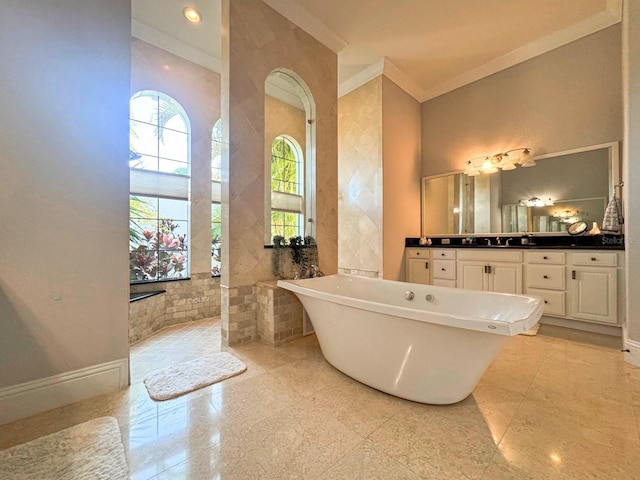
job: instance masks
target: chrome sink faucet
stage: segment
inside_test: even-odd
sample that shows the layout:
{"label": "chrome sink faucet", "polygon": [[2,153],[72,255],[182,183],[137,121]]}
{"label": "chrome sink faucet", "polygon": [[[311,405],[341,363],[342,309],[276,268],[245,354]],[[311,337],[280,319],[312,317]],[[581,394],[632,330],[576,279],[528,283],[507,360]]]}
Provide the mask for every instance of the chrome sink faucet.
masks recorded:
{"label": "chrome sink faucet", "polygon": [[501,239],[500,237],[496,237],[496,245],[500,246],[501,244]]}
{"label": "chrome sink faucet", "polygon": [[514,239],[512,238],[508,238],[505,243],[505,246],[510,246],[510,242]]}
{"label": "chrome sink faucet", "polygon": [[487,243],[485,244],[488,246],[492,245],[491,244],[491,240],[488,238],[485,239]]}

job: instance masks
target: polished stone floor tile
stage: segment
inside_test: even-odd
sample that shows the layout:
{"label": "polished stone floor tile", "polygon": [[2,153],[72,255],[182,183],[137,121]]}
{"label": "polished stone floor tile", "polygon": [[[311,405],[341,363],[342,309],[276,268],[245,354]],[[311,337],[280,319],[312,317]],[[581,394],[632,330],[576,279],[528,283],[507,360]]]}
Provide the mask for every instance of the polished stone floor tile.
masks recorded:
{"label": "polished stone floor tile", "polygon": [[[230,348],[221,348],[219,319],[170,327],[131,348],[131,387],[115,394],[98,397],[0,426],[0,450],[104,415],[118,419],[132,480],[206,479],[233,480],[340,479],[522,480],[567,479],[640,479],[640,369],[624,362],[617,339],[543,326],[537,336],[512,338],[484,375],[471,396],[456,404],[447,406],[424,405],[400,399],[367,387],[345,376],[325,361],[314,334],[277,348],[255,342]],[[155,403],[148,396],[142,381],[152,370],[227,349],[248,365],[246,373],[168,401]]]}

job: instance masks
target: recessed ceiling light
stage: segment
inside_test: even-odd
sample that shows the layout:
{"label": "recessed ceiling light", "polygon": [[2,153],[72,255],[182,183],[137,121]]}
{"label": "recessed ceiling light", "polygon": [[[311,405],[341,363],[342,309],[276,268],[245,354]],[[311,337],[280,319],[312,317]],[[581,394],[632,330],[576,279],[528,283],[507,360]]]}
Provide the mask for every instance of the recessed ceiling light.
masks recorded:
{"label": "recessed ceiling light", "polygon": [[200,14],[195,8],[191,7],[185,7],[183,10],[183,14],[188,21],[192,23],[200,23],[202,19]]}

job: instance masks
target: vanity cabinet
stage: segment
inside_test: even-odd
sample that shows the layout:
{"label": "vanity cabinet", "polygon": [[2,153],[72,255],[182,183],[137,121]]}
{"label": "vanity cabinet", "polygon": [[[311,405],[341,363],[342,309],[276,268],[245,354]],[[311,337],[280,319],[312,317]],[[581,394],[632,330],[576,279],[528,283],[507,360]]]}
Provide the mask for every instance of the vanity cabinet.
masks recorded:
{"label": "vanity cabinet", "polygon": [[612,325],[619,326],[624,318],[624,252],[599,250],[491,248],[416,248],[407,247],[406,252],[407,282],[503,293],[518,294],[523,293],[541,297],[544,302],[544,314],[571,328],[588,328],[588,324]]}
{"label": "vanity cabinet", "polygon": [[430,249],[422,248],[407,248],[405,252],[406,281],[410,283],[427,284],[431,284],[430,254],[431,255]]}
{"label": "vanity cabinet", "polygon": [[570,288],[571,300],[570,304],[571,312],[571,317],[601,323],[618,324],[618,312],[617,253],[594,252],[590,253],[571,253],[571,283]]}
{"label": "vanity cabinet", "polygon": [[431,254],[432,270],[432,285],[456,288],[456,251],[452,249],[432,249]]}
{"label": "vanity cabinet", "polygon": [[522,293],[522,251],[490,251],[460,250],[457,265],[457,288],[516,294]]}
{"label": "vanity cabinet", "polygon": [[542,298],[545,305],[543,314],[564,317],[566,313],[566,275],[565,270],[566,256],[565,252],[533,252],[529,251],[525,253],[525,292],[529,294],[538,296]]}

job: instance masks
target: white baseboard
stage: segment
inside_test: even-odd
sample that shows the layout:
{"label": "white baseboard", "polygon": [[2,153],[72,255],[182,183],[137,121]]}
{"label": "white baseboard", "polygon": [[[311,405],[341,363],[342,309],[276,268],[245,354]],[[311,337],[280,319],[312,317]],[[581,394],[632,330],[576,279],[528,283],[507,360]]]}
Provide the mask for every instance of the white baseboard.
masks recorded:
{"label": "white baseboard", "polygon": [[618,337],[622,337],[622,328],[618,326],[599,324],[569,319],[555,317],[543,316],[540,321],[540,323],[563,327],[578,330]]}
{"label": "white baseboard", "polygon": [[118,360],[73,371],[0,389],[0,425],[45,411],[96,396],[114,392],[127,387],[129,382],[128,358]]}
{"label": "white baseboard", "polygon": [[640,342],[635,341],[626,339],[624,341],[624,348],[630,351],[629,352],[625,352],[624,357],[625,361],[633,365],[640,367]]}

